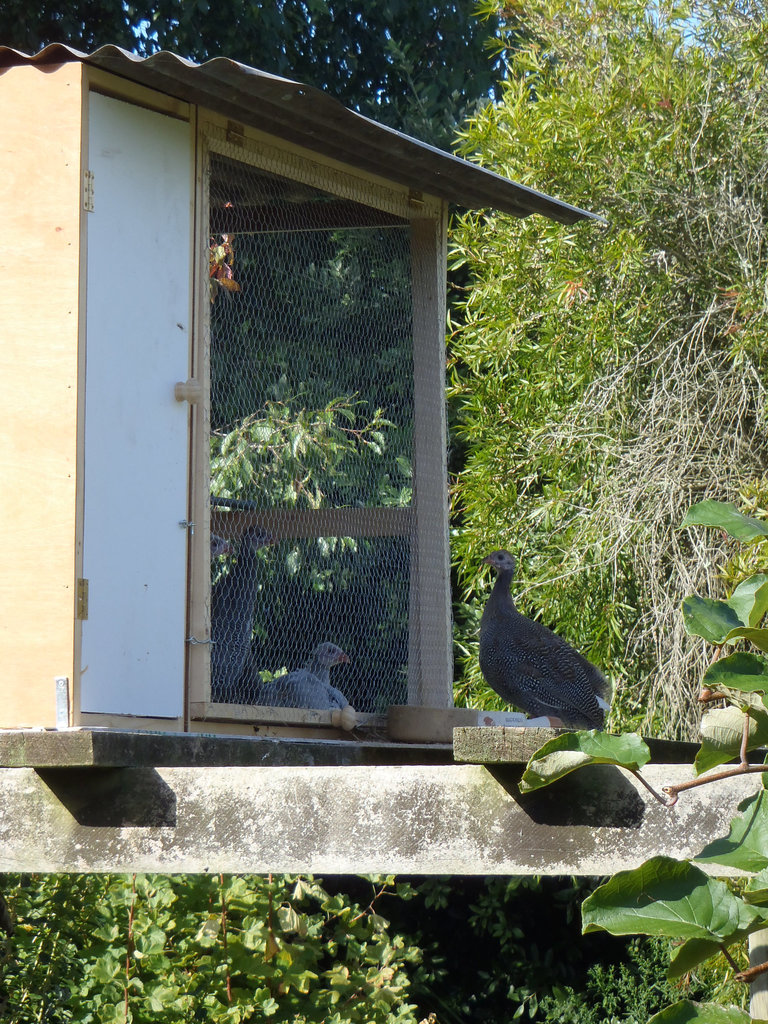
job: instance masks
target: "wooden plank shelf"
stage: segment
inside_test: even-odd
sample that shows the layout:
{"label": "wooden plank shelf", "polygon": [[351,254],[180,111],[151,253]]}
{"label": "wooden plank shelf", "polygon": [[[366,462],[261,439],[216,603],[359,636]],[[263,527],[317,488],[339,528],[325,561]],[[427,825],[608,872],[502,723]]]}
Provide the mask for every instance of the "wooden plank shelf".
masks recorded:
{"label": "wooden plank shelf", "polygon": [[[458,763],[481,764],[506,764],[517,765],[526,764],[535,751],[564,730],[525,726],[517,727],[474,727],[458,726],[453,729],[454,758]],[[699,746],[695,743],[661,739],[643,738],[651,752],[652,761],[667,764],[692,764]],[[755,752],[755,760],[759,763],[765,753]]]}
{"label": "wooden plank shelf", "polygon": [[450,746],[301,738],[224,736],[220,735],[99,729],[74,729],[70,730],[0,730],[0,768],[127,768],[248,766],[261,767],[336,765],[450,764],[452,760]]}

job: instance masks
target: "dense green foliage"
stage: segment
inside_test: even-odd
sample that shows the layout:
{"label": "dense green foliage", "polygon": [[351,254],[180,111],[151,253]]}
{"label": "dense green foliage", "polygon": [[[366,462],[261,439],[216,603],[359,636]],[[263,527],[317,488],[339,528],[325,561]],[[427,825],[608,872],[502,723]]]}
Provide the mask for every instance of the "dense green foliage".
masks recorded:
{"label": "dense green foliage", "polygon": [[577,644],[619,683],[613,721],[663,733],[691,733],[697,722],[695,703],[686,701],[700,673],[700,645],[690,643],[677,623],[678,602],[689,589],[713,591],[711,548],[701,544],[692,560],[688,539],[674,530],[692,499],[744,495],[764,506],[765,439],[766,217],[768,210],[768,14],[761,4],[652,5],[631,2],[572,5],[554,1],[504,8],[515,31],[518,11],[531,37],[512,58],[501,103],[484,109],[463,131],[463,150],[495,170],[606,216],[608,226],[561,227],[541,219],[468,214],[454,227],[453,271],[465,275],[466,290],[457,296],[450,344],[452,409],[455,423],[454,556],[465,606],[458,639],[467,669],[460,692],[467,701],[494,700],[483,688],[475,662],[477,617],[488,583],[477,579],[480,559],[491,548],[507,547],[521,556],[520,605]]}
{"label": "dense green foliage", "polygon": [[388,932],[388,924],[377,911],[376,903],[386,891],[407,899],[410,887],[386,883],[368,886],[367,903],[360,905],[340,893],[330,894],[315,879],[281,876],[275,880],[217,876],[84,876],[6,877],[6,892],[18,922],[3,964],[5,1019],[16,1024],[42,1020],[62,1022],[195,1021],[238,1022],[248,1020],[351,1022],[416,1022],[407,998],[412,966],[419,958],[419,949]]}
{"label": "dense green foliage", "polygon": [[256,3],[234,0],[220,2],[169,0],[146,3],[123,3],[118,0],[71,0],[65,2],[6,0],[0,5],[0,42],[32,53],[49,42],[65,42],[88,52],[104,44],[116,44],[143,54],[166,49],[199,62],[221,55],[325,90],[345,103],[387,124],[443,147],[450,146],[456,125],[493,93],[504,63],[490,54],[486,43],[498,24],[494,14],[482,21],[474,17],[475,0],[451,0],[427,4],[414,0],[359,0],[353,3],[338,3],[333,0],[261,0]]}
{"label": "dense green foliage", "polygon": [[341,1024],[354,1021],[411,1024],[425,1020],[447,1024],[504,1024],[516,1018],[544,1024],[574,1021],[644,1024],[645,1017],[676,997],[710,995],[711,989],[692,978],[669,985],[654,979],[659,959],[669,956],[665,945],[597,934],[579,938],[578,904],[595,886],[562,879],[444,878],[403,880],[351,878],[107,875],[5,876],[1,883],[17,927],[13,936],[0,943],[0,1017],[9,1024],[112,1022],[250,1021],[263,1020]]}
{"label": "dense green foliage", "polygon": [[[768,927],[768,801],[765,790],[768,765],[749,764],[748,752],[765,747],[768,736],[768,659],[752,650],[768,651],[768,628],[763,624],[768,610],[768,575],[757,571],[739,582],[726,600],[689,594],[681,606],[686,632],[712,644],[715,653],[701,681],[701,701],[710,706],[701,720],[702,742],[693,764],[696,779],[667,784],[658,793],[642,775],[642,767],[651,757],[646,744],[637,736],[584,731],[565,734],[545,744],[530,760],[519,785],[522,793],[555,783],[565,774],[591,763],[615,764],[634,774],[652,796],[670,808],[688,797],[688,790],[750,773],[762,773],[763,786],[740,803],[728,835],[714,838],[693,858],[713,870],[725,866],[752,876],[731,886],[709,875],[696,864],[657,854],[636,868],[620,871],[591,893],[581,907],[584,934],[603,930],[615,935],[642,934],[672,940],[677,944],[665,974],[670,981],[688,975],[712,958],[725,959],[741,985],[753,980],[736,959],[745,956],[745,940]],[[691,507],[682,523],[695,534],[702,526],[717,529],[746,561],[763,563],[768,542],[768,522],[741,513],[732,503],[704,500]],[[690,1021],[713,1024],[748,1024],[749,1016],[740,1006],[676,998],[651,1019],[649,1024],[683,1024]],[[720,768],[738,757],[737,767]]]}

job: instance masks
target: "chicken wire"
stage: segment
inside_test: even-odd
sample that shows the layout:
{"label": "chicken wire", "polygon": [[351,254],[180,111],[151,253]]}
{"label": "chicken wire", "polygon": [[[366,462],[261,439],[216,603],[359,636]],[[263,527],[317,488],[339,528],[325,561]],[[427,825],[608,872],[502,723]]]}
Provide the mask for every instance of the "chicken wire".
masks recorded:
{"label": "chicken wire", "polygon": [[285,698],[285,674],[304,666],[321,644],[335,644],[347,657],[326,670],[326,678],[358,712],[383,713],[389,705],[406,703],[420,674],[420,645],[427,639],[414,634],[412,562],[415,558],[413,519],[414,372],[411,229],[407,219],[383,208],[380,194],[360,203],[358,182],[352,191],[328,171],[328,187],[305,181],[296,166],[282,174],[244,158],[242,146],[219,145],[209,156],[210,396],[212,536],[211,587],[211,697],[214,702],[259,705],[335,707],[335,697],[315,699],[299,686]]}

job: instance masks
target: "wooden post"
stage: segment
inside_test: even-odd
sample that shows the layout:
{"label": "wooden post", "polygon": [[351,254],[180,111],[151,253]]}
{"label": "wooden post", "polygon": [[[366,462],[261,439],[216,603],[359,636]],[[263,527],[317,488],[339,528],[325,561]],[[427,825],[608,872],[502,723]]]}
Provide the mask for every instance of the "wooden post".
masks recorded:
{"label": "wooden post", "polygon": [[448,535],[447,435],[445,403],[445,315],[446,209],[439,218],[415,218],[412,222],[414,384],[414,503],[416,516],[411,555],[417,568],[411,568],[411,589],[409,671],[409,704],[444,707],[453,705],[452,688],[453,673],[450,596],[450,557]]}
{"label": "wooden post", "polygon": [[[768,971],[758,975],[750,986],[750,1015],[753,1021],[763,1021],[768,1020]],[[748,941],[750,967],[768,962],[768,929],[762,929],[751,934]]]}

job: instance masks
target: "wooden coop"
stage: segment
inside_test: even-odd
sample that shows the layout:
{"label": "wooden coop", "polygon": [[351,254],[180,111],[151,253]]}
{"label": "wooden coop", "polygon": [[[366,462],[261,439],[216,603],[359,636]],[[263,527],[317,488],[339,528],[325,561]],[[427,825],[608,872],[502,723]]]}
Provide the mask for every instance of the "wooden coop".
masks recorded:
{"label": "wooden coop", "polygon": [[[7,729],[81,727],[240,734],[339,735],[342,729],[385,731],[389,708],[406,709],[418,737],[420,709],[453,707],[444,378],[446,223],[449,204],[574,222],[590,215],[361,117],[318,91],[220,58],[199,66],[165,52],[142,60],[112,46],[87,55],[54,44],[33,57],[0,47],[0,154],[5,285],[0,294],[0,362],[6,397],[3,455],[2,639],[5,665],[0,727]],[[309,663],[322,691],[296,671]]]}

